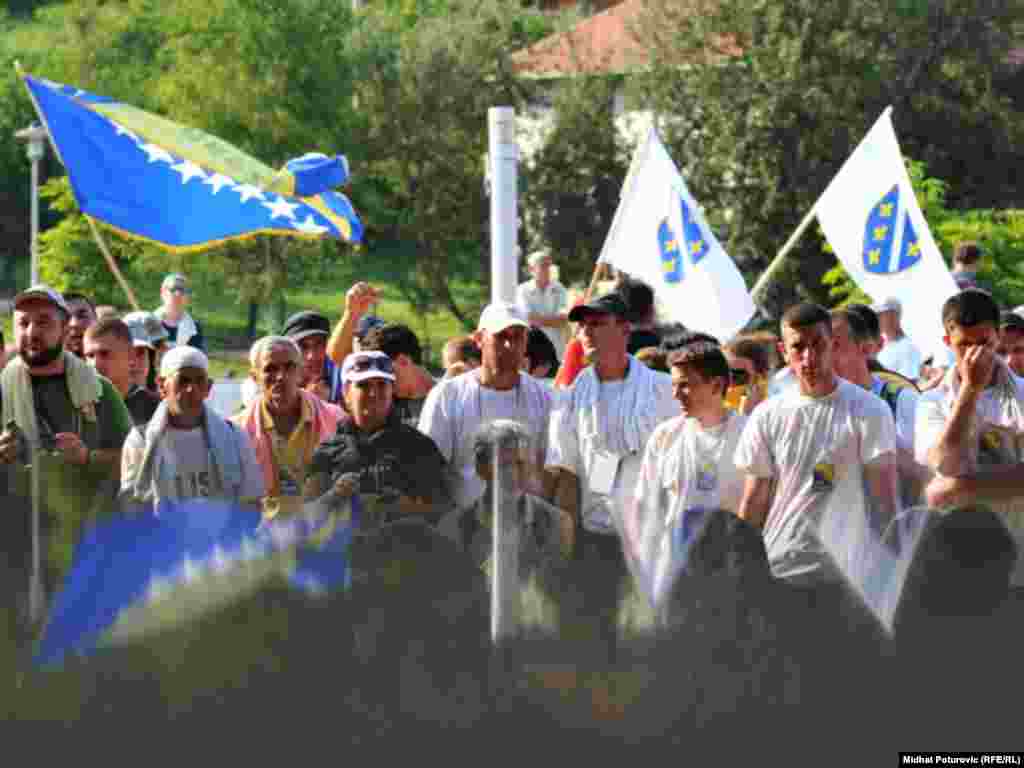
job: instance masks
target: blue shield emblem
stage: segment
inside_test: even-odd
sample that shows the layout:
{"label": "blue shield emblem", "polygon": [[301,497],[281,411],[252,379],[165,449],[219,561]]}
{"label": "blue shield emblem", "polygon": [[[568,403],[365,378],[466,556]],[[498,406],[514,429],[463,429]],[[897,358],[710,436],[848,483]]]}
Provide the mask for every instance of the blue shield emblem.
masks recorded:
{"label": "blue shield emblem", "polygon": [[680,196],[681,212],[687,251],[692,264],[696,265],[707,255],[710,250],[707,239],[685,200]]}
{"label": "blue shield emblem", "polygon": [[897,271],[902,271],[911,267],[921,260],[920,246],[916,232],[910,219],[909,215],[906,215],[898,266]]}
{"label": "blue shield emblem", "polygon": [[667,219],[663,219],[659,226],[657,234],[662,267],[663,277],[666,283],[671,284],[679,283],[683,278],[683,260],[679,242]]}
{"label": "blue shield emblem", "polygon": [[[920,247],[915,229],[908,214],[900,209],[900,191],[898,185],[894,185],[892,189],[871,209],[865,227],[863,246],[863,265],[868,272],[879,274],[894,274],[905,270],[913,266],[921,260]],[[903,225],[902,235],[899,241],[899,250],[894,261],[893,250],[897,243],[896,225],[902,215]]]}
{"label": "blue shield emblem", "polygon": [[891,254],[899,205],[899,188],[896,184],[871,210],[866,223],[863,250],[863,263],[866,270],[873,273],[884,274],[890,271]]}

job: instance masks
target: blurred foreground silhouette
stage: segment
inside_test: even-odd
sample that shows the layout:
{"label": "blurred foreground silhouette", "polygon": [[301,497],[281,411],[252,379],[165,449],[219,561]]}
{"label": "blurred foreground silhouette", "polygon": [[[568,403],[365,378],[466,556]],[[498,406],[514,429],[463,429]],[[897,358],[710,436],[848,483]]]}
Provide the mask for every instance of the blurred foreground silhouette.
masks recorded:
{"label": "blurred foreground silhouette", "polygon": [[497,759],[610,763],[641,756],[685,763],[696,759],[724,765],[751,758],[795,765],[887,764],[899,750],[1004,749],[1016,742],[1024,604],[1006,586],[1016,552],[1000,523],[984,510],[969,508],[941,517],[931,513],[900,604],[894,635],[886,634],[846,588],[809,594],[772,580],[759,533],[724,511],[711,513],[658,621],[632,619],[645,611],[624,609],[616,663],[609,664],[590,634],[591,620],[579,613],[593,564],[573,563],[561,582],[542,586],[559,608],[558,627],[533,630],[495,655],[490,648],[488,588],[480,571],[453,544],[422,523],[400,523],[356,540],[353,551],[353,590],[314,599],[276,584],[189,625],[139,644],[101,652],[87,661],[72,658],[61,671],[25,673],[14,632],[19,573],[5,572],[7,634],[1,707],[17,750],[36,759],[65,754],[131,754],[136,759],[229,756],[232,762],[271,755],[438,759],[463,763]]}

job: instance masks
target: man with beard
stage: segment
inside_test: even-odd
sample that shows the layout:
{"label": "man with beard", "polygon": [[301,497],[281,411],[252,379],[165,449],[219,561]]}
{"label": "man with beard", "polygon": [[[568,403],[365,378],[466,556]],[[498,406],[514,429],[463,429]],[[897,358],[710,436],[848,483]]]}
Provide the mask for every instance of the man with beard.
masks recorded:
{"label": "man with beard", "polygon": [[479,368],[454,378],[443,380],[431,389],[423,405],[418,429],[434,440],[447,462],[456,506],[462,509],[472,504],[484,494],[484,484],[477,475],[473,438],[480,425],[496,419],[511,419],[524,425],[532,439],[540,463],[547,449],[547,426],[551,410],[552,394],[546,386],[521,370],[529,328],[524,311],[516,304],[495,302],[484,309],[473,337],[481,349],[482,361]]}
{"label": "man with beard", "polygon": [[257,340],[250,352],[251,377],[259,386],[259,396],[231,420],[247,433],[263,472],[266,492],[263,503],[265,518],[270,519],[281,513],[296,512],[301,506],[303,489],[314,451],[323,441],[334,435],[338,422],[345,417],[341,407],[326,402],[299,387],[302,365],[301,352],[293,340],[282,336],[270,336]]}
{"label": "man with beard", "polygon": [[95,308],[91,300],[85,294],[69,292],[63,295],[69,311],[65,342],[65,349],[75,354],[80,358],[84,360],[84,334],[97,320]]}
{"label": "man with beard", "polygon": [[158,396],[136,384],[133,379],[137,364],[136,353],[132,331],[124,321],[115,317],[104,317],[86,331],[84,345],[86,358],[100,374],[108,378],[122,397],[135,425],[140,426],[146,424],[160,403]]}
{"label": "man with beard", "polygon": [[0,374],[4,431],[0,436],[0,463],[15,467],[15,481],[26,503],[5,512],[26,515],[31,493],[26,464],[37,461],[43,514],[42,524],[48,550],[44,580],[49,588],[55,586],[68,564],[82,526],[113,509],[122,444],[131,428],[131,418],[117,389],[83,360],[64,349],[70,310],[62,295],[46,285],[36,285],[17,295],[14,302],[14,327],[18,354]]}

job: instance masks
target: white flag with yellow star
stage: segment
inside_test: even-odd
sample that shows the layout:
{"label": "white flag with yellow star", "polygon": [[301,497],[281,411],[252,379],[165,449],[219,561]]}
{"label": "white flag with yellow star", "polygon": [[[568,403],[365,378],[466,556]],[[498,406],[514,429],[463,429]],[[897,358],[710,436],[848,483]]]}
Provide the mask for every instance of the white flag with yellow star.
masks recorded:
{"label": "white flag with yellow star", "polygon": [[680,322],[688,328],[711,334],[724,343],[741,330],[754,315],[755,308],[742,275],[717,239],[653,127],[636,150],[615,217],[605,241],[599,260],[648,283],[671,320]]}
{"label": "white flag with yellow star", "polygon": [[942,347],[941,308],[946,299],[958,292],[957,286],[933,238],[915,196],[891,121],[891,108],[887,108],[839,171],[815,206],[817,218],[837,257],[856,284],[878,304],[894,297],[902,304],[902,328],[920,350],[936,350]]}

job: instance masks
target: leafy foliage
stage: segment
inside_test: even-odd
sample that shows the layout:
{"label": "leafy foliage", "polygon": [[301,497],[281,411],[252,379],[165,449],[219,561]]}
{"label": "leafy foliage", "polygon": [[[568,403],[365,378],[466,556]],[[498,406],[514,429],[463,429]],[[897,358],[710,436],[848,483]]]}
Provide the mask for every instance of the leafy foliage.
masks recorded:
{"label": "leafy foliage", "polygon": [[[981,247],[983,255],[980,273],[987,284],[992,286],[997,300],[1004,306],[1011,307],[1024,303],[1024,272],[1020,265],[1020,254],[1024,252],[1024,210],[1005,210],[979,209],[960,211],[947,207],[949,185],[945,181],[926,175],[926,164],[920,161],[909,160],[908,169],[918,202],[939,248],[947,257],[948,262],[957,243],[964,241],[976,241]],[[822,281],[829,289],[829,297],[844,304],[856,301],[871,303],[871,299],[858,289],[840,263],[825,273]],[[832,252],[826,241],[823,249],[827,254]]]}
{"label": "leafy foliage", "polygon": [[[956,180],[950,204],[992,208],[1020,205],[1021,191],[1014,172],[1024,161],[1020,116],[1003,82],[1012,21],[1022,18],[1021,0],[911,2],[831,0],[652,0],[636,32],[650,48],[651,72],[636,88],[657,112],[673,156],[679,158],[695,196],[731,213],[725,244],[730,253],[744,255],[743,268],[756,273],[767,264],[885,106],[892,105],[897,131],[906,152],[927,162],[937,176]],[[830,264],[821,258],[818,244],[806,238],[792,254],[785,280],[778,281],[769,314],[802,295],[824,301],[820,278]]]}

